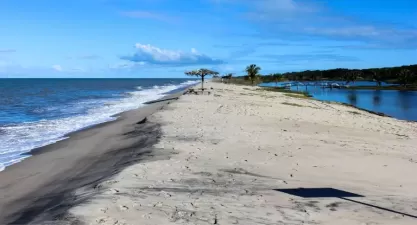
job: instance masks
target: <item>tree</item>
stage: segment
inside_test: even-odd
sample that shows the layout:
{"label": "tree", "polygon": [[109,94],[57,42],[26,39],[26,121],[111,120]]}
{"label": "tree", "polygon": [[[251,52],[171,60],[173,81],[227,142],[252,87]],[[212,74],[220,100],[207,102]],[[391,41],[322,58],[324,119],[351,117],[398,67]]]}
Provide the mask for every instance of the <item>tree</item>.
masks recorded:
{"label": "tree", "polygon": [[303,75],[304,72],[299,72],[301,73],[297,73],[296,78],[297,81],[302,81],[304,77],[304,73]]}
{"label": "tree", "polygon": [[229,82],[230,82],[233,75],[233,73],[227,73],[229,74],[224,74],[226,75],[222,76],[222,81],[223,79],[228,81]]}
{"label": "tree", "polygon": [[309,79],[312,81],[316,81],[317,80],[317,76],[319,72],[315,71],[312,71],[308,73]]}
{"label": "tree", "polygon": [[344,74],[343,75],[343,80],[346,81],[346,84],[349,84],[350,80],[350,73],[352,72],[349,71]]}
{"label": "tree", "polygon": [[382,76],[380,72],[376,70],[372,70],[371,72],[372,74],[372,79],[378,84],[376,85],[380,87],[382,82]]}
{"label": "tree", "polygon": [[363,72],[359,71],[351,70],[353,71],[349,71],[344,74],[343,78],[346,82],[346,84],[350,84],[348,83],[352,82],[354,83],[362,73]]}
{"label": "tree", "polygon": [[277,87],[278,82],[281,80],[282,76],[280,73],[273,73],[275,74],[271,74],[271,75],[273,78],[276,84]]}
{"label": "tree", "polygon": [[399,72],[398,77],[398,81],[403,87],[407,87],[406,86],[416,80],[415,79],[413,72],[407,69],[403,69]]}
{"label": "tree", "polygon": [[252,85],[253,85],[255,80],[259,74],[259,72],[261,69],[260,67],[255,64],[250,64],[252,65],[247,66],[246,71],[250,80],[251,80]]}
{"label": "tree", "polygon": [[205,76],[217,75],[219,74],[218,72],[207,69],[202,68],[202,69],[190,71],[186,71],[185,74],[189,76],[194,76],[201,77],[201,88],[203,92],[204,90],[204,82]]}

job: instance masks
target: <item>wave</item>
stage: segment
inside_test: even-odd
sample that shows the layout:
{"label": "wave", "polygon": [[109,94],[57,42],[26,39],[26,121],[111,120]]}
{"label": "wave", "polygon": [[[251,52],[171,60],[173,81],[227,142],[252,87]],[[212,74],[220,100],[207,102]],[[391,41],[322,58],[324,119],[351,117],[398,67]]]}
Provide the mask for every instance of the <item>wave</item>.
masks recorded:
{"label": "wave", "polygon": [[64,108],[69,110],[73,107],[80,109],[86,106],[94,105],[94,107],[88,107],[84,113],[74,115],[69,117],[49,120],[42,120],[34,122],[28,122],[4,126],[0,127],[0,143],[3,143],[0,147],[0,172],[6,167],[30,157],[30,150],[54,143],[67,138],[67,134],[84,128],[117,119],[113,116],[122,112],[142,107],[145,102],[158,99],[175,90],[184,88],[197,83],[196,81],[189,81],[176,85],[155,86],[146,90],[141,87],[137,87],[137,91],[130,92],[123,98],[117,100],[113,99],[108,101],[98,100],[79,101],[77,104]]}

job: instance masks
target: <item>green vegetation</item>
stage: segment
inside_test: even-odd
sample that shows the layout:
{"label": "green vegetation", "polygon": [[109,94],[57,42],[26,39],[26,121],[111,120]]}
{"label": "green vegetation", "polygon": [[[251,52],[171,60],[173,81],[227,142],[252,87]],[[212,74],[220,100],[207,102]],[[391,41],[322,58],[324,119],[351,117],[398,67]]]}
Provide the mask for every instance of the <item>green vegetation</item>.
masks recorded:
{"label": "green vegetation", "polygon": [[291,97],[304,98],[308,98],[313,97],[307,92],[303,92],[295,91],[283,88],[284,87],[262,87],[256,90],[265,91],[269,91],[276,92],[287,93],[284,95]]}
{"label": "green vegetation", "polygon": [[357,115],[361,115],[361,113],[354,111],[348,111],[349,113]]}
{"label": "green vegetation", "polygon": [[202,69],[190,71],[186,71],[185,74],[189,76],[194,76],[201,77],[201,88],[203,92],[204,90],[204,80],[206,76],[217,76],[219,74],[218,72],[207,69],[202,68]]}
{"label": "green vegetation", "polygon": [[261,69],[260,67],[255,64],[250,64],[252,65],[247,66],[246,70],[248,78],[250,79],[252,85],[254,85],[255,80],[257,80],[257,79],[259,75],[260,77],[259,72]]}
{"label": "green vegetation", "polygon": [[286,105],[298,107],[304,107],[316,109],[321,109],[316,107],[311,106],[303,105],[295,103],[286,102],[282,102],[281,104]]}
{"label": "green vegetation", "polygon": [[414,83],[417,82],[416,75],[408,69],[404,69],[400,71],[398,75],[398,83],[402,85],[404,87],[408,87],[406,86]]}
{"label": "green vegetation", "polygon": [[311,96],[307,94],[302,93],[296,94],[292,93],[288,93],[283,95],[290,97],[303,99],[307,99],[311,98]]}
{"label": "green vegetation", "polygon": [[286,102],[284,102],[282,104],[291,106],[302,107],[306,107],[304,106],[299,104]]}
{"label": "green vegetation", "polygon": [[[267,75],[259,75],[261,68],[253,63],[246,68],[247,75],[239,76],[231,78],[229,82],[234,84],[251,85],[262,83],[278,82],[285,81],[309,81],[332,80],[343,80],[348,84],[359,80],[366,81],[376,81],[376,87],[367,87],[366,89],[397,90],[400,89],[417,90],[417,65],[412,65],[386,68],[356,69],[347,69],[341,68],[325,70],[309,70],[297,72],[278,73],[274,73]],[[395,84],[399,84],[403,87],[381,87],[382,82],[394,83]]]}

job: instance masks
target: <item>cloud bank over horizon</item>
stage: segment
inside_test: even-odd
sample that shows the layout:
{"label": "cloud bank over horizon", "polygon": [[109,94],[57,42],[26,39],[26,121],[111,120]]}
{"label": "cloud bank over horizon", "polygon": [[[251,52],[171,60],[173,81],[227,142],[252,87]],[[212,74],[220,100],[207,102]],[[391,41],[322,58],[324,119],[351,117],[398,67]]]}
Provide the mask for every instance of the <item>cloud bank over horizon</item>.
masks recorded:
{"label": "cloud bank over horizon", "polygon": [[125,56],[120,57],[120,59],[138,63],[154,65],[177,66],[205,65],[210,65],[223,64],[224,61],[212,58],[208,56],[198,52],[195,48],[191,48],[191,52],[185,52],[177,50],[162,49],[152,45],[148,44],[143,44],[137,43],[135,46],[136,51],[133,55]]}

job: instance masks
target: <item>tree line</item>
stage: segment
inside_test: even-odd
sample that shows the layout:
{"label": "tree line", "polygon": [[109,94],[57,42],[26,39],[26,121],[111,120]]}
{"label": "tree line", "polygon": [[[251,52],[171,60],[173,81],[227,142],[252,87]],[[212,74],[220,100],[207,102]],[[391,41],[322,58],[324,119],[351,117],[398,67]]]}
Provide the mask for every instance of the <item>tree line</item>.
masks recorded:
{"label": "tree line", "polygon": [[263,83],[285,81],[309,81],[334,80],[344,80],[347,84],[359,80],[375,81],[378,86],[381,86],[382,82],[386,82],[399,84],[405,87],[409,85],[413,85],[417,84],[417,65],[409,65],[396,67],[361,69],[349,69],[341,68],[325,70],[309,70],[297,72],[276,73],[265,75],[260,74],[261,68],[255,64],[248,65],[245,70],[246,74],[232,78],[233,74],[229,73],[222,76],[219,76],[219,73],[215,71],[207,69],[202,69],[185,72],[186,75],[200,77],[202,82],[202,89],[204,89],[203,84],[206,76],[220,77],[225,80],[231,81],[234,83],[249,83],[253,85],[257,83]]}
{"label": "tree line", "polygon": [[375,81],[380,86],[382,82],[396,83],[405,86],[417,83],[417,64],[415,65],[411,65],[396,67],[379,68],[361,69],[349,69],[341,68],[325,70],[309,70],[297,72],[277,73],[266,75],[261,75],[259,79],[263,82],[273,82],[289,80],[290,81],[309,81],[332,80],[342,80],[348,83],[360,80]]}

